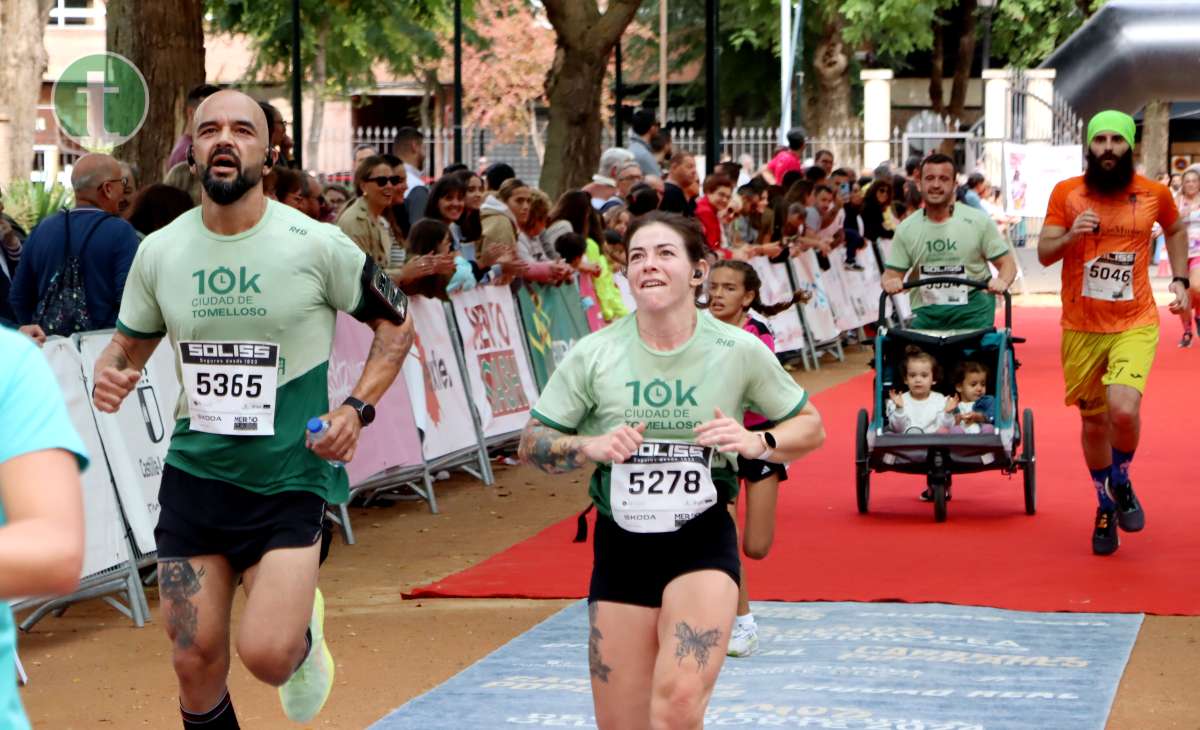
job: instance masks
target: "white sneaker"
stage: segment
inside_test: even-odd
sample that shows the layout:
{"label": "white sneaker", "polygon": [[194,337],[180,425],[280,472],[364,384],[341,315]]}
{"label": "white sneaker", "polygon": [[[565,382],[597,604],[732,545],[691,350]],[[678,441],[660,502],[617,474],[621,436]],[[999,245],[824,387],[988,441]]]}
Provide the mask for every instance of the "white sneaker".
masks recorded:
{"label": "white sneaker", "polygon": [[323,635],[323,628],[325,608],[323,595],[318,587],[316,591],[310,626],[312,645],[308,656],[289,680],[278,689],[285,716],[295,722],[309,722],[318,714],[331,693],[335,671],[335,664]]}
{"label": "white sneaker", "polygon": [[735,622],[726,654],[731,657],[745,657],[751,655],[757,650],[759,642],[756,624],[745,625]]}

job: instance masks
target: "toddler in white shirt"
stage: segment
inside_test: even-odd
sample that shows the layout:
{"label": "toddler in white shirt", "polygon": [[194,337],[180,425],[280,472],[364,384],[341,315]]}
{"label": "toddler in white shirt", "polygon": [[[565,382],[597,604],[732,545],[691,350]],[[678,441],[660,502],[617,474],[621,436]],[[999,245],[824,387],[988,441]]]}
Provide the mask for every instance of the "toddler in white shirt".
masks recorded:
{"label": "toddler in white shirt", "polygon": [[900,393],[894,389],[890,391],[890,398],[887,404],[887,418],[889,430],[903,434],[922,434],[946,432],[955,424],[954,413],[958,406],[958,395],[949,397],[932,390],[940,376],[938,365],[931,355],[911,345],[906,351],[904,364],[906,392]]}

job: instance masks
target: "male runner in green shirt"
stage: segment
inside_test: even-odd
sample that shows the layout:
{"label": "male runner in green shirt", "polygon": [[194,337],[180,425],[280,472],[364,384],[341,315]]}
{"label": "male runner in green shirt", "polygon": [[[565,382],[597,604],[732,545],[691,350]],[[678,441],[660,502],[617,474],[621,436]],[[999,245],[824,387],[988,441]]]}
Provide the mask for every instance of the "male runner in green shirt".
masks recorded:
{"label": "male runner in green shirt", "polygon": [[[272,164],[266,117],[254,100],[238,91],[222,91],[206,99],[195,113],[189,163],[203,184],[202,204],[142,241],[129,275],[113,340],[96,362],[94,400],[100,411],[115,412],[137,383],[142,368],[164,336],[169,336],[183,388],[159,494],[161,510],[156,532],[162,612],[173,646],[184,728],[223,730],[239,727],[227,690],[231,604],[239,576],[248,597],[236,643],[242,662],[260,680],[279,687],[285,713],[294,721],[310,721],[325,703],[332,686],[334,663],[323,638],[324,602],[317,585],[321,524],[326,503],[346,500],[347,476],[328,462],[352,459],[361,428],[373,421],[375,404],[394,380],[414,337],[405,299],[357,246],[337,229],[265,197],[261,180]],[[376,337],[353,397],[329,411],[327,371],[337,309],[372,325]],[[329,425],[320,441],[306,446],[305,422],[318,415]]]}
{"label": "male runner in green shirt", "polygon": [[[989,282],[987,292],[961,285],[939,284],[910,290],[910,297],[914,312],[913,329],[945,331],[983,329],[994,325],[995,295],[1007,290],[1017,273],[1016,258],[988,215],[970,206],[955,204],[956,167],[951,157],[936,152],[923,160],[918,173],[925,208],[909,216],[896,229],[882,282],[883,288],[890,294],[901,292],[906,273],[910,281],[945,276]],[[988,263],[996,265],[999,273],[993,278]]]}

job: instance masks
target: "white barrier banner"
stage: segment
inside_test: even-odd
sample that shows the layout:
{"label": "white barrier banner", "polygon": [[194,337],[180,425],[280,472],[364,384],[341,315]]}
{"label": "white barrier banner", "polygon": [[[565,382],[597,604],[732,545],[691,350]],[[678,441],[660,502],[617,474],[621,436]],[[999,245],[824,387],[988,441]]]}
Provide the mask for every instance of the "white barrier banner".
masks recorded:
{"label": "white barrier banner", "polygon": [[[861,271],[846,268],[847,252],[843,246],[833,251],[829,257],[831,268],[827,274],[838,276],[847,307],[844,311],[837,312],[839,327],[844,330],[854,330],[876,320],[878,312],[878,296],[881,290],[877,270],[877,266],[872,253],[865,249],[860,249],[853,261],[862,267]],[[869,271],[874,273],[874,282],[868,274]]]}
{"label": "white barrier banner", "polygon": [[537,397],[537,390],[523,342],[524,332],[511,291],[507,286],[479,286],[470,291],[456,293],[451,298],[463,346],[467,373],[486,438],[519,432],[528,421],[530,408]]}
{"label": "white barrier banner", "polygon": [[[888,300],[892,304],[892,308],[896,310],[900,321],[904,322],[909,320],[913,315],[910,300],[907,293],[901,293],[901,294],[890,296]],[[879,244],[879,252],[885,264],[889,258],[893,244],[892,239],[883,239]]]}
{"label": "white barrier banner", "polygon": [[[143,370],[139,381],[116,414],[109,414],[93,409],[115,483],[138,549],[144,555],[155,551],[154,529],[159,513],[158,495],[163,468],[175,421],[174,415],[180,388],[175,369],[173,350],[168,341],[157,347]],[[89,393],[95,362],[112,338],[111,330],[80,334],[79,346]]]}
{"label": "white barrier banner", "polygon": [[416,426],[424,431],[423,453],[426,460],[430,461],[454,452],[478,446],[475,428],[446,318],[446,311],[441,301],[420,297],[411,297],[409,301],[415,332],[413,349],[423,367],[424,397],[412,397]]}
{"label": "white barrier banner", "polygon": [[805,317],[814,342],[818,344],[828,342],[837,339],[841,333],[836,323],[833,308],[823,283],[819,276],[820,271],[815,251],[810,250],[790,259],[797,286],[810,293],[810,300],[804,306]]}
{"label": "white barrier banner", "polygon": [[[760,278],[762,285],[760,297],[764,304],[774,304],[791,299],[794,293],[785,264],[773,264],[765,257],[754,257],[749,262]],[[797,308],[794,306],[766,320],[773,333],[776,353],[790,352],[804,349],[806,345],[804,329]]]}
{"label": "white barrier banner", "polygon": [[1026,217],[1041,217],[1045,215],[1052,190],[1058,182],[1080,174],[1083,168],[1083,150],[1081,145],[1018,144],[1005,143],[1003,147],[1004,175],[1006,195],[1006,212],[1010,215],[1018,215]]}
{"label": "white barrier banner", "polygon": [[90,467],[81,475],[85,536],[85,550],[81,577],[90,576],[122,564],[130,559],[124,524],[106,462],[105,452],[93,418],[88,389],[85,385],[83,374],[83,361],[73,341],[58,337],[47,340],[43,348],[43,352],[57,381],[63,396],[71,422],[82,438],[83,444],[90,457]]}

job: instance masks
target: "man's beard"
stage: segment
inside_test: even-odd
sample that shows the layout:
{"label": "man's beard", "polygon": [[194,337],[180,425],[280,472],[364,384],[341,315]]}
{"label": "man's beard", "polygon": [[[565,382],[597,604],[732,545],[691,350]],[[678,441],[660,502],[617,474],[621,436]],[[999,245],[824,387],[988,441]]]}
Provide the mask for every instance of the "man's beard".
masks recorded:
{"label": "man's beard", "polygon": [[254,165],[248,170],[240,167],[237,177],[231,180],[222,180],[212,177],[211,168],[206,166],[202,171],[202,185],[209,198],[219,205],[230,205],[241,199],[247,191],[258,185],[262,177],[261,169]]}
{"label": "man's beard", "polygon": [[[1102,157],[1096,155],[1089,149],[1086,156],[1087,160],[1087,165],[1084,177],[1086,188],[1101,195],[1110,195],[1124,191],[1132,181],[1134,173],[1133,152],[1132,148],[1120,157],[1108,154]],[[1102,166],[1103,159],[1116,159],[1116,164],[1111,170],[1107,170]]]}

